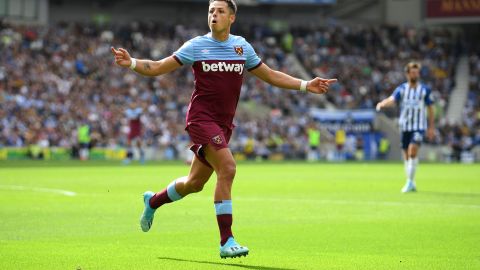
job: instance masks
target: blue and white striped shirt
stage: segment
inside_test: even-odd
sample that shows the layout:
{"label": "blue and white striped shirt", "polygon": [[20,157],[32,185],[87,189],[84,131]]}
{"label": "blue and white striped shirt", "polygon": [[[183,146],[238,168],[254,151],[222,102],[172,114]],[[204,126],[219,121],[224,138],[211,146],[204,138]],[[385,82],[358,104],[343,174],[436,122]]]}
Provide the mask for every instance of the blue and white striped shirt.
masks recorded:
{"label": "blue and white striped shirt", "polygon": [[433,102],[431,95],[431,90],[424,84],[418,83],[416,88],[411,88],[407,81],[396,88],[392,95],[399,106],[400,104],[400,114],[399,123],[401,131],[424,131],[427,127],[427,116],[426,107],[432,104]]}

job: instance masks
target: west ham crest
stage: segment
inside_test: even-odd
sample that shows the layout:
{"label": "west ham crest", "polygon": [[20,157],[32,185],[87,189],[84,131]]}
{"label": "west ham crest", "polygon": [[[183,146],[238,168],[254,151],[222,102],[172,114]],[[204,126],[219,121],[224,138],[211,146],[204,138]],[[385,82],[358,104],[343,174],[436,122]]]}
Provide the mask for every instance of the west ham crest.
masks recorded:
{"label": "west ham crest", "polygon": [[214,137],[213,136],[212,141],[216,144],[221,144],[222,142],[222,137],[219,135],[218,135]]}
{"label": "west ham crest", "polygon": [[235,51],[237,54],[237,55],[242,56],[243,54],[243,47],[241,46],[235,46],[233,47]]}

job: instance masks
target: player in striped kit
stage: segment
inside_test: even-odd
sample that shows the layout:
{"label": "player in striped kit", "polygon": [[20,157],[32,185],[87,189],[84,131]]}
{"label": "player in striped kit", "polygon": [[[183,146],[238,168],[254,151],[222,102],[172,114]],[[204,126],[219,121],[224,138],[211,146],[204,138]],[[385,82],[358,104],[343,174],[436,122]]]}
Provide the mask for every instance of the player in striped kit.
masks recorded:
{"label": "player in striped kit", "polygon": [[196,37],[188,41],[171,56],[158,61],[132,59],[126,50],[111,48],[118,66],[129,67],[139,74],[150,76],[156,76],[170,72],[184,65],[191,66],[195,77],[195,88],[191,97],[186,118],[186,129],[193,143],[191,149],[195,154],[188,176],[178,178],[160,192],[144,192],[144,209],[140,222],[142,230],[146,232],[151,228],[155,211],[163,205],[179,200],[192,193],[200,192],[215,170],[217,177],[214,198],[214,203],[220,235],[220,254],[221,258],[245,256],[250,251],[247,247],[239,245],[234,238],[231,228],[233,223],[231,191],[236,171],[236,164],[228,145],[233,129],[233,119],[238,101],[244,73],[248,71],[260,79],[279,88],[306,91],[317,94],[327,93],[330,84],[336,83],[336,79],[315,78],[309,81],[304,81],[272,69],[262,62],[250,44],[242,37],[230,34],[230,29],[235,20],[237,8],[234,0],[209,0],[208,21],[211,32],[203,36]]}
{"label": "player in striped kit", "polygon": [[415,178],[415,174],[418,163],[417,153],[424,138],[425,129],[427,132],[427,138],[431,140],[434,138],[434,113],[432,103],[431,90],[424,84],[420,83],[420,71],[421,65],[416,62],[409,62],[405,68],[406,76],[408,81],[400,85],[396,88],[391,96],[378,103],[376,107],[378,112],[383,108],[396,104],[400,104],[400,113],[399,122],[401,134],[401,144],[403,151],[404,163],[407,180],[405,185],[401,191],[404,192],[412,192],[416,191]]}

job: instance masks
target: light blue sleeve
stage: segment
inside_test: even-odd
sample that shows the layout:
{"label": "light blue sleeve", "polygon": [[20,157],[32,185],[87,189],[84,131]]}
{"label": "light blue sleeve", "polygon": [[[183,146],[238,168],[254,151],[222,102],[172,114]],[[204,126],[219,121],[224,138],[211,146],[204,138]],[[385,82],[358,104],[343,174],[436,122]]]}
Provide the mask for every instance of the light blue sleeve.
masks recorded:
{"label": "light blue sleeve", "polygon": [[250,71],[251,70],[257,67],[261,64],[261,59],[260,59],[251,45],[251,44],[246,41],[245,40],[246,48],[245,54],[246,58],[246,62],[245,65],[246,69]]}
{"label": "light blue sleeve", "polygon": [[185,65],[189,65],[193,64],[194,60],[194,41],[193,39],[184,43],[178,50],[173,53],[177,60],[181,62],[181,64]]}
{"label": "light blue sleeve", "polygon": [[394,91],[392,95],[397,103],[400,102],[402,94],[402,90],[405,89],[401,86],[403,85],[401,85],[397,87]]}

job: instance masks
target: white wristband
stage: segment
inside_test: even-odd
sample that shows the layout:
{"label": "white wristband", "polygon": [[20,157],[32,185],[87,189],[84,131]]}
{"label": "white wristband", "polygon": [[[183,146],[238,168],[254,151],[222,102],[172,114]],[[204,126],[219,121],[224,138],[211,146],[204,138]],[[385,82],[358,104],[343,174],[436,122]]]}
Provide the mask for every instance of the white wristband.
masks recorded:
{"label": "white wristband", "polygon": [[307,87],[308,81],[306,81],[302,80],[301,82],[300,89],[298,90],[303,91],[307,91]]}
{"label": "white wristband", "polygon": [[133,70],[135,69],[136,65],[136,59],[135,58],[131,58],[131,62],[130,69]]}

